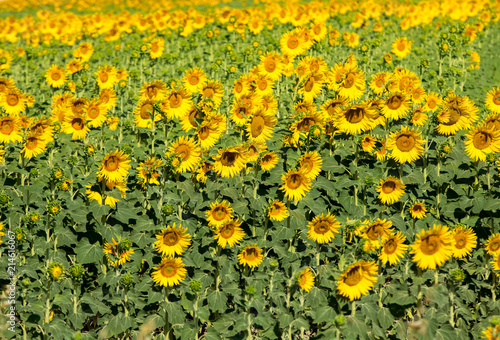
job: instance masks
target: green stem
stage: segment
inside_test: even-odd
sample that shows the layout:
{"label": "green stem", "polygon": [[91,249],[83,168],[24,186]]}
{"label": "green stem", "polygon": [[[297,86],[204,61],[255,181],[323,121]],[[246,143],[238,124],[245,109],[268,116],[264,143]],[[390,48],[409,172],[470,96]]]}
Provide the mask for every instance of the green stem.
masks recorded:
{"label": "green stem", "polygon": [[[171,325],[169,322],[168,314],[166,306],[165,305],[165,322],[164,329],[165,339],[171,339],[172,337],[170,333],[171,329]],[[167,305],[169,303],[168,296],[168,286],[165,286],[164,292],[165,296],[165,304]]]}
{"label": "green stem", "polygon": [[356,312],[356,302],[354,299],[351,303],[351,316],[354,317]]}
{"label": "green stem", "polygon": [[454,294],[455,288],[453,283],[451,283],[450,286],[449,299],[450,297],[450,325],[453,327],[455,327],[454,314]]}

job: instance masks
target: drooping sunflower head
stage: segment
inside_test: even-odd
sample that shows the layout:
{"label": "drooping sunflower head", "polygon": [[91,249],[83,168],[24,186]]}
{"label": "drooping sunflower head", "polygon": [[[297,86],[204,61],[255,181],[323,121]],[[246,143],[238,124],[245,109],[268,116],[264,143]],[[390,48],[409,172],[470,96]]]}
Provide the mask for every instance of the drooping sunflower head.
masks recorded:
{"label": "drooping sunflower head", "polygon": [[318,243],[326,243],[330,241],[335,238],[334,234],[339,232],[340,224],[335,217],[335,216],[330,213],[326,215],[322,214],[319,216],[314,217],[312,221],[308,223],[308,229],[307,237]]}
{"label": "drooping sunflower head", "polygon": [[171,258],[177,255],[182,255],[187,247],[190,245],[191,235],[187,233],[187,228],[183,228],[180,224],[177,227],[175,223],[171,226],[166,226],[168,227],[155,236],[158,240],[154,243],[155,250],[159,252],[163,256]]}
{"label": "drooping sunflower head", "polygon": [[391,176],[384,180],[380,179],[380,185],[375,190],[380,193],[378,197],[383,204],[391,204],[398,201],[404,193],[405,185],[399,180]]}
{"label": "drooping sunflower head", "polygon": [[255,244],[256,245],[245,247],[238,255],[239,262],[241,265],[248,266],[251,268],[255,268],[259,266],[262,262],[263,258],[262,249],[260,248]]}
{"label": "drooping sunflower head", "polygon": [[448,227],[434,224],[432,228],[428,230],[422,230],[417,236],[415,242],[412,246],[413,262],[416,262],[418,267],[422,269],[435,269],[440,266],[452,256],[453,250],[454,239]]}
{"label": "drooping sunflower head", "polygon": [[473,230],[469,227],[462,225],[458,225],[452,232],[453,237],[455,241],[454,243],[452,256],[456,258],[462,258],[471,254],[472,250],[476,247],[477,243],[477,237]]}
{"label": "drooping sunflower head", "polygon": [[103,250],[107,258],[110,265],[114,267],[117,266],[122,265],[127,262],[131,260],[131,255],[135,252],[132,248],[132,242],[126,238],[121,240],[117,241],[113,238],[111,243],[105,242]]}
{"label": "drooping sunflower head", "polygon": [[358,299],[363,295],[366,295],[373,286],[377,280],[378,267],[374,261],[368,262],[363,260],[349,266],[341,275],[337,283],[337,292],[338,294],[347,298],[352,301]]}
{"label": "drooping sunflower head", "polygon": [[142,87],[140,91],[141,97],[141,99],[148,99],[156,101],[158,101],[162,100],[165,96],[166,84],[160,80],[156,80],[151,82],[145,83]]}

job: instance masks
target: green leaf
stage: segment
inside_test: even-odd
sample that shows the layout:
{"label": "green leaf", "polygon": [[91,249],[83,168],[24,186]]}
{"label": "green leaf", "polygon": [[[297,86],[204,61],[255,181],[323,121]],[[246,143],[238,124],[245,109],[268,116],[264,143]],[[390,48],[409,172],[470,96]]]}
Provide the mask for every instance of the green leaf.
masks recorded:
{"label": "green leaf", "polygon": [[207,298],[208,303],[209,307],[212,311],[217,311],[223,313],[227,308],[226,304],[227,302],[227,294],[221,291],[214,291],[208,295]]}
{"label": "green leaf", "polygon": [[378,317],[378,321],[381,327],[386,330],[393,324],[394,320],[394,318],[388,308],[379,308],[377,313]]}
{"label": "green leaf", "polygon": [[315,323],[319,323],[326,322],[330,321],[331,323],[333,321],[336,315],[335,311],[332,307],[328,306],[322,306],[314,310],[314,314],[313,318]]}
{"label": "green leaf", "polygon": [[97,314],[97,311],[98,312],[103,315],[104,315],[111,312],[111,309],[107,306],[93,297],[88,293],[85,293],[81,299],[81,303],[87,304],[90,308],[92,312],[92,313]]}
{"label": "green leaf", "polygon": [[109,322],[103,330],[104,331],[108,331],[107,336],[111,337],[125,332],[133,327],[134,323],[133,319],[129,316],[126,316],[122,313],[117,314],[119,315],[115,315],[110,318]]}
{"label": "green leaf", "polygon": [[314,308],[316,308],[320,306],[325,305],[327,301],[327,297],[324,291],[316,287],[313,287],[306,295],[305,300],[308,305]]}
{"label": "green leaf", "polygon": [[77,257],[77,261],[81,264],[85,264],[98,262],[102,259],[104,255],[103,251],[99,242],[95,242],[94,244],[90,244],[87,239],[82,239],[79,243],[75,250]]}

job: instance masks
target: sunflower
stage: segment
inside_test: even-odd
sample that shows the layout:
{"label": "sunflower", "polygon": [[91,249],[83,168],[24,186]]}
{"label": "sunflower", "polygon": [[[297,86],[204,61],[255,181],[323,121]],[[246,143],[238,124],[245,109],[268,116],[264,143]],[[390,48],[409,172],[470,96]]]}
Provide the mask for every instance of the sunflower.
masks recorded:
{"label": "sunflower", "polygon": [[361,140],[361,146],[363,150],[364,151],[370,153],[372,152],[376,145],[377,140],[373,137],[369,135],[365,135]]}
{"label": "sunflower", "polygon": [[107,205],[113,208],[117,205],[115,204],[120,201],[119,199],[110,195],[114,188],[118,189],[121,197],[125,197],[127,183],[123,181],[116,182],[104,181],[104,192],[102,184],[103,179],[98,177],[98,183],[94,184],[90,183],[84,186],[87,188],[85,193],[90,201],[95,200],[99,205],[103,205],[103,196],[104,198],[104,205]]}
{"label": "sunflower", "polygon": [[206,100],[207,99],[213,101],[214,105],[214,109],[216,109],[221,105],[223,96],[224,96],[224,92],[223,87],[221,82],[212,80],[207,80],[207,82],[203,84],[202,88],[201,89],[202,99]]}
{"label": "sunflower", "polygon": [[287,173],[282,175],[282,180],[283,184],[280,188],[288,199],[292,199],[298,201],[302,199],[311,188],[311,182],[309,178],[305,174],[303,169],[293,170],[289,169]]}
{"label": "sunflower", "polygon": [[76,140],[78,139],[82,139],[86,137],[90,130],[86,122],[85,116],[78,114],[71,113],[64,117],[61,129],[62,133],[72,134],[72,139]]}
{"label": "sunflower", "polygon": [[303,169],[305,176],[311,180],[313,180],[319,175],[321,171],[322,161],[321,156],[315,151],[306,152],[299,160],[299,167]]}
{"label": "sunflower", "polygon": [[342,76],[342,80],[337,89],[339,96],[343,97],[349,100],[356,100],[360,99],[364,92],[366,87],[365,77],[363,71],[357,68],[357,64],[356,66],[348,67],[345,72]]}
{"label": "sunflower", "polygon": [[203,70],[197,67],[194,67],[186,71],[186,75],[184,76],[182,80],[184,85],[184,88],[193,93],[197,93],[201,90],[207,79],[207,78]]}
{"label": "sunflower", "polygon": [[500,254],[500,233],[498,233],[490,236],[487,241],[485,248],[488,254],[491,255],[496,255]]}
{"label": "sunflower", "polygon": [[405,93],[395,93],[385,100],[384,104],[381,111],[384,116],[389,119],[398,120],[406,116],[410,108],[410,101]]}
{"label": "sunflower", "polygon": [[182,255],[187,247],[190,245],[191,235],[186,232],[188,228],[182,228],[180,223],[178,227],[174,222],[172,226],[167,225],[167,228],[162,231],[156,235],[157,241],[154,242],[154,246],[155,250],[165,257],[172,258],[176,255]]}
{"label": "sunflower", "polygon": [[165,287],[178,285],[184,280],[187,271],[184,264],[180,258],[163,258],[160,264],[154,267],[151,275],[155,283]]}
{"label": "sunflower", "polygon": [[471,254],[472,250],[476,247],[477,243],[477,237],[473,230],[469,227],[461,225],[452,230],[452,235],[455,241],[454,243],[452,256],[456,258],[462,258]]}
{"label": "sunflower", "polygon": [[382,95],[385,90],[386,90],[386,86],[389,75],[389,73],[383,72],[379,72],[373,76],[372,80],[370,83],[370,87],[374,93],[378,96]]}
{"label": "sunflower", "polygon": [[281,53],[293,58],[298,55],[302,54],[307,50],[305,41],[298,31],[295,30],[284,33],[280,39]]}
{"label": "sunflower", "polygon": [[369,131],[375,126],[374,123],[376,115],[376,111],[372,108],[364,104],[356,104],[344,110],[336,112],[335,117],[335,124],[338,129],[343,132],[349,134],[357,134],[363,132]]}
{"label": "sunflower", "polygon": [[30,159],[33,157],[35,157],[44,151],[47,145],[44,139],[40,135],[31,133],[26,138],[26,140],[23,146],[21,153],[23,153],[25,158]]}
{"label": "sunflower", "polygon": [[112,89],[105,89],[100,92],[98,100],[109,110],[116,106],[117,101],[117,97],[115,91]]}
{"label": "sunflower", "polygon": [[220,139],[221,135],[214,124],[209,122],[203,122],[199,128],[196,132],[198,141],[202,149],[207,150],[216,144],[219,139]]}
{"label": "sunflower", "polygon": [[156,80],[156,81],[145,83],[142,87],[140,91],[141,97],[141,99],[145,100],[149,99],[153,101],[160,101],[165,97],[165,93],[166,85],[165,83],[159,80]]}
{"label": "sunflower", "polygon": [[418,106],[420,107],[415,108],[412,113],[411,116],[411,121],[412,125],[417,126],[424,126],[428,118],[428,116],[424,111],[424,107],[422,106]]}
{"label": "sunflower", "polygon": [[426,110],[433,112],[436,110],[437,110],[438,106],[442,104],[442,98],[437,94],[433,92],[431,92],[427,94],[425,101],[425,106]]}
{"label": "sunflower", "polygon": [[323,117],[317,112],[314,109],[308,110],[309,103],[305,102],[305,103],[300,102],[299,104],[305,104],[304,106],[308,109],[304,111],[298,111],[298,117],[294,120],[289,129],[292,133],[291,140],[293,146],[296,146],[300,144],[300,136],[308,136],[311,126],[317,125],[321,126],[323,123]]}
{"label": "sunflower", "polygon": [[256,244],[252,246],[247,246],[242,250],[240,254],[238,254],[239,264],[248,266],[251,268],[257,267],[262,263],[263,257],[262,253],[262,249],[257,246],[256,247]]}
{"label": "sunflower", "polygon": [[495,324],[497,325],[489,326],[481,332],[483,333],[482,338],[489,340],[497,340],[499,335],[500,335],[500,324]]}
{"label": "sunflower", "polygon": [[48,273],[51,279],[55,281],[62,279],[64,275],[64,268],[62,264],[58,263],[52,263],[48,268]]}
{"label": "sunflower", "polygon": [[402,38],[397,38],[393,44],[392,45],[392,52],[397,56],[401,58],[403,58],[407,56],[410,52],[413,41],[409,40],[405,37],[400,37]]}
{"label": "sunflower", "polygon": [[117,150],[109,153],[105,156],[97,173],[97,178],[103,178],[108,181],[113,182],[118,182],[122,181],[127,175],[130,168],[130,161],[128,158],[129,156],[122,151]]}
{"label": "sunflower", "polygon": [[487,128],[496,131],[500,131],[500,114],[494,113],[496,114],[491,114],[487,116],[484,120],[483,125]]}
{"label": "sunflower", "polygon": [[207,222],[215,228],[219,228],[225,223],[232,219],[232,208],[230,207],[230,203],[225,200],[220,203],[217,201],[211,204],[210,209],[205,213]]}
{"label": "sunflower", "polygon": [[26,129],[28,127],[29,133],[36,135],[42,138],[46,144],[47,143],[53,141],[54,130],[51,125],[51,121],[48,119],[37,118],[36,120],[32,121],[31,119],[27,119],[26,124],[27,124]]}
{"label": "sunflower", "polygon": [[116,74],[116,70],[113,66],[109,65],[104,65],[106,66],[99,67],[99,69],[95,74],[97,83],[100,89],[107,89],[111,88],[116,84],[117,80]]}
{"label": "sunflower", "polygon": [[9,89],[0,95],[0,106],[4,109],[7,114],[16,116],[20,114],[26,107],[26,96],[22,92],[15,88]]}
{"label": "sunflower", "polygon": [[213,157],[214,161],[213,165],[213,169],[217,175],[227,178],[228,177],[233,177],[241,171],[245,166],[247,161],[245,156],[245,152],[239,147],[230,147],[223,149],[219,149],[217,155]]}
{"label": "sunflower", "polygon": [[443,226],[434,224],[431,230],[422,230],[421,233],[417,234],[415,242],[411,247],[412,249],[410,253],[413,254],[413,262],[416,262],[418,267],[422,269],[436,269],[437,266],[440,266],[452,256],[454,240],[453,236],[447,226]]}
{"label": "sunflower", "polygon": [[115,267],[116,266],[122,265],[127,262],[131,260],[131,256],[135,251],[131,248],[132,242],[127,239],[124,239],[118,242],[113,238],[111,243],[105,242],[103,250],[111,266]]}
{"label": "sunflower", "polygon": [[395,132],[391,134],[386,146],[388,150],[392,150],[391,157],[401,164],[406,162],[410,163],[419,159],[423,155],[424,151],[423,144],[426,142],[420,137],[421,133],[416,130],[410,129],[403,125],[400,132]]}
{"label": "sunflower", "polygon": [[151,41],[148,45],[151,59],[157,59],[162,56],[165,49],[165,43],[164,39],[160,38],[155,38],[151,40]]}
{"label": "sunflower", "polygon": [[381,249],[378,257],[384,265],[388,262],[391,265],[397,264],[404,256],[407,250],[408,246],[404,244],[406,237],[398,230],[396,234],[392,234],[382,240],[381,245]]}
{"label": "sunflower", "polygon": [[324,77],[322,73],[315,72],[308,75],[305,79],[302,86],[299,88],[298,93],[302,95],[305,101],[312,102],[317,95],[321,93],[323,85],[325,81]]}
{"label": "sunflower", "polygon": [[90,59],[94,52],[94,48],[93,48],[92,44],[87,42],[88,43],[81,43],[77,49],[73,52],[74,57],[82,59],[81,60],[81,62],[86,62]]}
{"label": "sunflower", "polygon": [[20,130],[21,126],[20,126],[18,117],[12,116],[7,115],[7,116],[0,117],[0,143],[22,143],[23,138],[20,134]]}
{"label": "sunflower", "polygon": [[496,87],[492,87],[494,88],[488,92],[486,96],[485,104],[489,110],[495,113],[500,113],[500,88]]}
{"label": "sunflower", "polygon": [[337,290],[338,294],[347,298],[352,301],[358,299],[363,295],[367,294],[369,290],[373,287],[377,280],[377,275],[378,267],[374,261],[368,262],[363,260],[349,266],[341,275],[337,283]]}
{"label": "sunflower", "polygon": [[[144,99],[146,100],[141,99],[138,103],[134,111],[133,110],[134,116],[134,123],[139,127],[144,128],[148,128],[148,129],[152,128],[153,120],[153,113],[154,109],[155,101],[148,99]],[[161,117],[160,113],[155,111],[154,114],[154,118],[155,122],[160,121]]]}
{"label": "sunflower", "polygon": [[325,116],[329,118],[333,118],[342,110],[344,106],[348,105],[348,101],[344,98],[340,97],[336,97],[326,101],[322,106],[321,104],[321,111]]}
{"label": "sunflower", "polygon": [[54,88],[59,88],[63,86],[66,80],[66,75],[63,68],[62,68],[57,65],[52,65],[47,71],[45,75],[46,80],[48,85]]}
{"label": "sunflower", "polygon": [[300,272],[297,277],[297,282],[300,288],[304,289],[307,293],[308,292],[314,287],[315,279],[314,275],[313,274],[309,268],[306,268]]}
{"label": "sunflower", "polygon": [[381,244],[380,245],[380,241],[388,237],[392,234],[392,222],[384,220],[378,219],[374,222],[363,226],[363,232],[361,235],[364,239],[368,240],[374,248],[379,248]]}
{"label": "sunflower", "polygon": [[166,154],[167,156],[172,155],[179,157],[180,163],[176,168],[176,172],[182,172],[193,171],[201,159],[201,150],[199,146],[195,141],[194,138],[190,138],[183,136],[181,136],[170,146]]}
{"label": "sunflower", "polygon": [[109,129],[113,131],[117,129],[118,127],[119,122],[119,118],[117,117],[108,117],[106,120],[106,124],[108,125]]}
{"label": "sunflower", "polygon": [[273,131],[277,121],[276,117],[272,114],[268,113],[261,109],[258,109],[250,116],[246,123],[246,130],[248,138],[250,141],[264,142],[272,137]]}
{"label": "sunflower", "polygon": [[87,119],[89,121],[88,126],[97,128],[101,126],[106,121],[107,115],[107,110],[103,104],[97,99],[94,99],[89,101],[84,105],[83,110],[85,111]]}
{"label": "sunflower", "polygon": [[286,206],[283,202],[277,200],[273,200],[268,208],[268,217],[273,220],[278,221],[282,221],[290,215]]}
{"label": "sunflower", "polygon": [[179,119],[186,115],[190,111],[192,104],[192,94],[183,88],[173,89],[167,93],[166,97],[168,105],[168,110],[167,114],[171,117],[179,118]]}
{"label": "sunflower", "polygon": [[498,272],[495,274],[500,275],[499,270],[500,272],[500,254],[498,254],[493,256],[493,261],[489,262],[492,264],[492,269]]}
{"label": "sunflower", "polygon": [[446,135],[452,135],[461,130],[469,128],[479,117],[478,109],[470,99],[466,96],[459,97],[451,91],[450,92],[443,102],[443,107],[438,118],[439,123],[436,130],[437,130],[439,134]]}
{"label": "sunflower", "polygon": [[465,142],[465,149],[469,157],[477,162],[478,160],[485,161],[486,159],[486,155],[492,153],[500,151],[500,131],[497,131],[490,129],[483,125],[473,129],[467,134]]}
{"label": "sunflower", "polygon": [[262,155],[260,159],[260,165],[261,169],[265,171],[269,171],[273,169],[278,163],[278,157],[274,151],[269,151]]}
{"label": "sunflower", "polygon": [[74,59],[70,61],[66,66],[67,73],[70,75],[74,74],[82,70],[83,68],[83,64],[82,66],[81,62],[76,59]]}
{"label": "sunflower", "polygon": [[380,146],[376,148],[375,153],[377,160],[382,161],[386,160],[387,156],[386,145],[386,140],[378,140],[377,142],[379,145]]}
{"label": "sunflower", "polygon": [[158,178],[160,174],[157,169],[163,165],[162,159],[157,159],[153,157],[149,157],[145,161],[140,163],[136,170],[138,170],[137,176],[142,180],[137,182],[145,186],[145,184],[156,185],[160,185]]}
{"label": "sunflower", "polygon": [[326,215],[322,214],[319,216],[315,216],[312,221],[308,223],[309,230],[307,234],[307,237],[318,243],[327,243],[335,238],[335,233],[339,233],[340,223],[336,220],[335,216],[329,213]]}
{"label": "sunflower", "polygon": [[414,202],[412,206],[410,207],[410,211],[412,218],[417,219],[425,218],[427,210],[423,202]]}
{"label": "sunflower", "polygon": [[282,57],[277,53],[273,51],[270,51],[261,56],[260,57],[260,63],[258,67],[259,74],[266,76],[270,79],[274,81],[278,80],[283,72],[284,66],[282,62]]}
{"label": "sunflower", "polygon": [[230,248],[234,246],[240,242],[244,238],[245,234],[244,230],[239,226],[243,223],[237,220],[239,219],[232,220],[232,219],[219,226],[221,227],[216,228],[214,237],[222,248],[225,248],[228,244]]}
{"label": "sunflower", "polygon": [[398,201],[404,193],[405,185],[399,180],[391,176],[384,180],[380,179],[380,185],[375,190],[380,193],[378,197],[383,204],[391,204]]}

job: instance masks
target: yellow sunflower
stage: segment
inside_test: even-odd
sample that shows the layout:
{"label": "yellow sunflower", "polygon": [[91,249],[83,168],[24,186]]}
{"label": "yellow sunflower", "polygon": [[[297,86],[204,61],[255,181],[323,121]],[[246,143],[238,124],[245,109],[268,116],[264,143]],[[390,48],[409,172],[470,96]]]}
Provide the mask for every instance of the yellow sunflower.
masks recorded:
{"label": "yellow sunflower", "polygon": [[163,258],[160,264],[154,267],[151,275],[155,283],[165,287],[172,287],[181,283],[185,278],[187,271],[184,264],[180,258]]}
{"label": "yellow sunflower", "polygon": [[168,106],[168,111],[167,113],[169,117],[173,117],[181,119],[184,116],[190,111],[192,104],[192,94],[183,88],[173,89],[166,95]]}
{"label": "yellow sunflower", "polygon": [[498,87],[493,87],[493,89],[488,92],[486,96],[485,104],[489,110],[495,113],[500,113],[500,88]]}
{"label": "yellow sunflower", "polygon": [[258,69],[259,73],[269,78],[274,81],[279,79],[283,71],[284,67],[283,63],[281,61],[281,57],[277,52],[271,51],[266,53],[260,57],[260,64],[258,65]]}
{"label": "yellow sunflower", "polygon": [[223,224],[215,230],[215,234],[214,237],[222,248],[225,248],[228,244],[230,248],[236,245],[244,238],[245,234],[244,230],[239,226],[243,223],[237,220],[239,219],[232,220],[232,219]]}
{"label": "yellow sunflower", "polygon": [[269,151],[271,152],[267,152],[261,156],[260,162],[260,166],[262,170],[267,171],[269,171],[273,169],[278,163],[278,157],[274,151]]}
{"label": "yellow sunflower", "polygon": [[498,233],[490,236],[487,241],[485,248],[488,254],[491,255],[496,255],[500,254],[500,233]]}
{"label": "yellow sunflower", "polygon": [[276,117],[272,114],[265,111],[261,109],[258,109],[250,116],[246,123],[246,130],[248,138],[250,141],[264,142],[272,137],[273,131],[277,121]]}
{"label": "yellow sunflower", "polygon": [[345,74],[342,75],[342,80],[337,89],[339,96],[343,97],[349,100],[356,100],[360,99],[364,92],[366,87],[365,77],[363,71],[357,68],[357,64],[356,66],[347,67]]}
{"label": "yellow sunflower", "polygon": [[94,52],[94,48],[92,44],[87,42],[85,43],[81,43],[77,49],[73,52],[74,57],[82,59],[81,60],[81,62],[86,62],[90,59]]}
{"label": "yellow sunflower", "polygon": [[287,32],[283,34],[280,40],[281,52],[293,58],[299,55],[304,53],[306,50],[306,46],[305,42],[303,38],[298,31],[294,30],[294,31]]}
{"label": "yellow sunflower", "polygon": [[207,82],[203,84],[202,88],[201,89],[202,99],[207,99],[213,101],[214,105],[214,109],[216,109],[221,105],[223,96],[224,96],[224,92],[223,87],[221,82],[212,80],[207,80]]}
{"label": "yellow sunflower", "polygon": [[496,131],[500,131],[500,114],[496,113],[495,114],[491,114],[486,117],[483,123],[486,128]]}
{"label": "yellow sunflower", "polygon": [[220,227],[225,223],[232,219],[232,213],[233,209],[230,207],[230,203],[225,200],[220,203],[216,202],[211,204],[210,209],[205,213],[207,222],[211,225],[216,229]]}
{"label": "yellow sunflower", "polygon": [[403,125],[400,132],[395,132],[391,134],[386,146],[387,149],[392,151],[390,156],[398,162],[403,163],[407,162],[410,163],[419,159],[423,155],[424,151],[423,144],[426,142],[420,137],[421,133],[416,130],[410,129]]}
{"label": "yellow sunflower", "polygon": [[380,179],[380,185],[375,190],[380,193],[378,197],[383,204],[391,204],[398,201],[404,193],[405,185],[399,180],[391,176],[384,180]]}
{"label": "yellow sunflower", "polygon": [[166,155],[174,155],[179,157],[180,163],[176,168],[176,172],[182,172],[193,171],[201,159],[201,150],[199,146],[195,141],[194,138],[190,138],[183,136],[181,136],[170,146]]}
{"label": "yellow sunflower", "polygon": [[185,88],[189,91],[193,93],[198,93],[206,82],[207,78],[203,70],[197,67],[194,67],[186,71],[186,75],[184,76],[182,80]]}
{"label": "yellow sunflower", "polygon": [[260,97],[263,96],[273,94],[274,88],[274,83],[271,79],[267,77],[262,75],[257,75],[255,81],[255,85],[253,90],[255,94]]}
{"label": "yellow sunflower", "polygon": [[385,220],[377,219],[377,221],[363,226],[363,233],[360,235],[369,242],[370,242],[373,248],[379,248],[381,244],[380,242],[384,239],[388,237],[392,234],[392,222]]}
{"label": "yellow sunflower", "polygon": [[86,137],[90,130],[87,123],[86,125],[86,120],[85,116],[79,114],[71,113],[64,117],[61,129],[62,133],[72,134],[72,139],[76,140],[78,139],[82,139]]}
{"label": "yellow sunflower", "polygon": [[21,143],[23,139],[20,133],[20,129],[21,127],[19,123],[19,119],[14,116],[10,116],[6,116],[0,117],[0,143]]}
{"label": "yellow sunflower", "polygon": [[146,100],[148,99],[154,101],[161,101],[165,96],[166,84],[160,80],[156,80],[151,82],[145,83],[142,87],[140,91],[141,97],[142,100]]}
{"label": "yellow sunflower", "polygon": [[473,129],[467,134],[465,142],[465,149],[469,157],[470,158],[476,161],[480,160],[485,162],[487,154],[494,153],[500,151],[500,131],[497,131],[490,129],[483,125]]}
{"label": "yellow sunflower", "polygon": [[130,168],[130,161],[128,158],[129,156],[122,151],[121,151],[117,150],[106,155],[102,161],[101,165],[97,173],[97,178],[103,178],[108,181],[113,182],[122,182],[127,175]]}
{"label": "yellow sunflower", "polygon": [[246,159],[244,150],[239,147],[231,147],[227,148],[218,150],[218,154],[214,158],[213,169],[219,176],[227,178],[228,177],[233,177],[241,171],[246,165],[247,160]]}
{"label": "yellow sunflower", "polygon": [[299,168],[303,168],[305,176],[311,180],[313,180],[320,174],[322,165],[322,160],[320,155],[315,151],[309,151],[302,156],[299,161]]}
{"label": "yellow sunflower", "polygon": [[191,235],[187,233],[187,228],[182,228],[180,223],[178,227],[174,222],[172,226],[166,225],[168,227],[155,236],[158,240],[154,242],[154,249],[158,252],[163,256],[170,258],[174,257],[176,255],[182,255],[187,247],[190,245]]}
{"label": "yellow sunflower", "polygon": [[430,230],[423,230],[417,234],[415,242],[411,247],[413,249],[409,252],[414,255],[412,260],[417,263],[417,266],[422,269],[435,269],[440,266],[452,256],[453,252],[453,246],[455,241],[447,226],[443,226],[434,224]]}
{"label": "yellow sunflower", "polygon": [[0,105],[5,111],[9,115],[18,116],[26,107],[26,95],[16,88],[7,89],[4,93],[0,94]]}
{"label": "yellow sunflower", "polygon": [[406,237],[398,230],[396,234],[392,234],[382,240],[380,253],[378,257],[384,265],[388,262],[391,265],[397,264],[404,256],[407,251],[408,245],[404,244]]}
{"label": "yellow sunflower", "polygon": [[107,109],[98,99],[94,99],[89,101],[83,106],[83,110],[85,111],[89,126],[97,128],[103,125],[107,118]]}
{"label": "yellow sunflower", "polygon": [[344,110],[336,112],[335,119],[335,124],[338,129],[343,132],[349,134],[356,134],[368,131],[372,129],[375,125],[375,119],[377,115],[375,110],[365,104],[356,104]]}
{"label": "yellow sunflower", "polygon": [[363,150],[364,151],[370,153],[372,152],[376,145],[377,139],[369,135],[365,135],[361,140],[361,146]]}
{"label": "yellow sunflower", "polygon": [[158,112],[154,112],[154,107],[155,101],[148,99],[141,99],[138,103],[134,111],[133,110],[134,116],[134,122],[136,125],[138,127],[151,129],[153,122],[153,112],[154,114],[154,118],[155,122],[160,121],[161,119],[161,114]]}
{"label": "yellow sunflower", "polygon": [[221,135],[214,124],[209,122],[203,122],[200,126],[196,132],[199,144],[202,149],[207,150],[216,144],[221,137]]}
{"label": "yellow sunflower", "polygon": [[[490,262],[492,265],[492,269],[498,272],[495,274],[499,275],[500,267],[500,254],[498,254],[493,256],[493,260]],[[499,332],[500,334],[500,329]]]}
{"label": "yellow sunflower", "polygon": [[256,247],[256,244],[252,246],[248,246],[243,249],[239,255],[238,253],[239,264],[246,266],[248,266],[251,268],[258,267],[262,262],[263,258],[262,249],[257,246]]}
{"label": "yellow sunflower", "polygon": [[428,110],[432,112],[436,111],[439,105],[440,106],[442,103],[442,99],[438,94],[433,92],[429,92],[426,97],[424,107]]}
{"label": "yellow sunflower", "polygon": [[273,200],[273,201],[268,208],[268,217],[273,220],[278,221],[282,221],[290,215],[286,206],[283,202],[277,200]]}
{"label": "yellow sunflower", "polygon": [[373,287],[377,280],[378,267],[374,261],[368,262],[363,260],[349,266],[342,274],[337,283],[337,292],[338,294],[347,298],[352,301],[358,299],[363,295],[366,295]]}
{"label": "yellow sunflower", "polygon": [[394,120],[398,120],[406,116],[410,109],[411,104],[406,94],[402,93],[395,93],[385,100],[384,104],[381,111],[386,118]]}
{"label": "yellow sunflower", "polygon": [[304,289],[307,293],[308,292],[314,287],[315,282],[315,278],[313,274],[309,268],[306,268],[300,272],[297,277],[297,282],[300,288]]}
{"label": "yellow sunflower", "polygon": [[476,248],[477,242],[477,237],[473,230],[469,227],[461,225],[452,230],[452,235],[455,241],[454,243],[452,256],[456,258],[462,258],[471,254],[472,251]]}
{"label": "yellow sunflower", "polygon": [[116,92],[112,89],[105,89],[100,92],[98,100],[109,110],[116,106],[117,100]]}
{"label": "yellow sunflower", "polygon": [[111,243],[105,242],[103,250],[111,266],[115,267],[116,266],[122,265],[127,262],[131,260],[131,256],[135,251],[131,248],[132,242],[126,239],[125,239],[120,242],[118,242],[113,238]]}
{"label": "yellow sunflower", "polygon": [[158,180],[160,174],[157,169],[163,165],[162,159],[157,159],[153,157],[149,157],[145,161],[140,163],[136,169],[138,172],[137,176],[141,179],[138,183],[139,183],[145,186],[145,184],[156,185],[160,185],[160,182]]}
{"label": "yellow sunflower", "polygon": [[412,218],[417,219],[425,218],[427,210],[424,203],[422,202],[414,202],[412,206],[410,207],[410,211]]}
{"label": "yellow sunflower", "polygon": [[116,84],[117,80],[116,70],[113,66],[109,65],[104,65],[106,66],[99,67],[99,69],[95,74],[97,83],[100,89],[107,89],[111,88]]}
{"label": "yellow sunflower", "polygon": [[35,157],[40,154],[45,150],[47,144],[41,136],[33,133],[28,135],[22,149],[21,153],[23,153],[25,158],[30,159],[33,157]]}
{"label": "yellow sunflower", "polygon": [[160,38],[156,38],[152,39],[150,43],[148,45],[151,59],[157,59],[162,56],[165,49],[165,43],[164,39]]}
{"label": "yellow sunflower", "polygon": [[309,231],[308,229],[307,237],[318,243],[327,243],[335,238],[335,233],[339,233],[340,223],[336,220],[335,216],[330,213],[326,215],[322,214],[319,216],[315,216],[312,221],[311,220],[308,224]]}
{"label": "yellow sunflower", "polygon": [[322,73],[314,72],[316,73],[311,73],[307,76],[306,76],[302,86],[299,88],[298,93],[303,96],[303,100],[310,102],[312,102],[317,95],[321,93],[323,85],[325,81],[324,77]]}
{"label": "yellow sunflower", "polygon": [[428,116],[424,111],[424,107],[420,106],[416,108],[415,108],[412,113],[411,116],[411,121],[412,125],[417,126],[424,126],[428,118]]}
{"label": "yellow sunflower", "polygon": [[402,38],[397,38],[393,44],[392,45],[392,52],[397,56],[401,58],[403,58],[407,56],[410,52],[413,41],[409,40],[405,37],[400,37]]}
{"label": "yellow sunflower", "polygon": [[438,121],[439,123],[436,129],[439,134],[446,135],[452,135],[461,130],[470,128],[475,121],[479,118],[479,114],[478,109],[470,99],[466,96],[459,97],[451,91],[443,101],[443,108],[438,116]]}
{"label": "yellow sunflower", "polygon": [[311,182],[309,178],[305,174],[303,169],[293,170],[289,169],[287,173],[282,175],[282,180],[283,184],[280,188],[288,199],[292,199],[298,201],[302,199],[311,188]]}
{"label": "yellow sunflower", "polygon": [[329,118],[333,118],[341,111],[342,111],[344,106],[348,105],[348,101],[344,98],[340,97],[336,97],[326,101],[322,106],[321,104],[321,111],[325,116]]}
{"label": "yellow sunflower", "polygon": [[375,94],[375,95],[379,96],[383,94],[383,93],[386,89],[387,79],[388,81],[389,74],[385,72],[379,72],[373,76],[372,80],[370,83],[370,87]]}
{"label": "yellow sunflower", "polygon": [[54,88],[59,88],[63,86],[66,80],[66,75],[63,68],[58,66],[59,65],[52,65],[47,71],[45,75],[46,80],[48,85]]}

